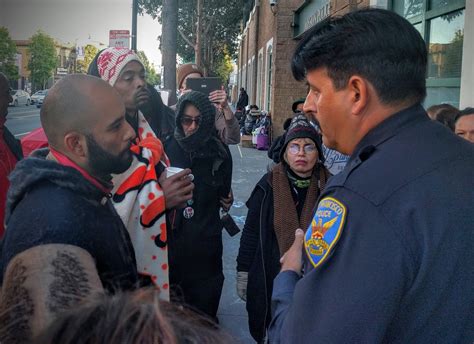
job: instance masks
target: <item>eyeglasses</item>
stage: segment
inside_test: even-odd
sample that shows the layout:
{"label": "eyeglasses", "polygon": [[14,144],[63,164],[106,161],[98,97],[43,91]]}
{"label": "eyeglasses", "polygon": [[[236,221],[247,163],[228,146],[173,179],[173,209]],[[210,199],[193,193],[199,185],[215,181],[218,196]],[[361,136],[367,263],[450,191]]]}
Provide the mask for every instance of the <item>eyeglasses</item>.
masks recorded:
{"label": "eyeglasses", "polygon": [[317,148],[316,147],[314,144],[306,144],[303,146],[298,145],[300,144],[292,143],[294,144],[290,144],[288,148],[288,153],[292,155],[296,155],[300,152],[301,148],[302,148],[305,154],[307,154],[315,152]]}
{"label": "eyeglasses", "polygon": [[187,116],[183,116],[180,121],[182,125],[189,126],[190,126],[194,123],[192,122],[196,123],[197,126],[199,126],[202,119],[201,116],[193,117],[195,118]]}

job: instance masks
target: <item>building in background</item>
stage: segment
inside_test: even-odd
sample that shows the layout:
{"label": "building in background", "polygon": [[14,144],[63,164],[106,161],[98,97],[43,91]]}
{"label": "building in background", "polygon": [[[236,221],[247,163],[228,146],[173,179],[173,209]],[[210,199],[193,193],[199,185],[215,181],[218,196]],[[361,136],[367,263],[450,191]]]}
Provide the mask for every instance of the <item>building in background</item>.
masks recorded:
{"label": "building in background", "polygon": [[474,106],[474,68],[472,62],[474,58],[474,0],[254,0],[246,1],[243,18],[244,22],[239,47],[237,79],[238,87],[244,87],[249,95],[249,102],[271,113],[275,134],[280,135],[283,123],[291,114],[291,105],[293,101],[306,95],[307,90],[304,83],[295,81],[292,76],[290,66],[290,59],[299,39],[308,29],[328,16],[342,14],[369,6],[393,10],[410,21],[425,39],[428,48],[427,97],[424,103],[425,107],[441,103],[448,103],[458,107]]}
{"label": "building in background", "polygon": [[30,55],[28,47],[31,41],[27,40],[15,40],[14,42],[17,48],[17,55],[22,56],[16,59],[20,62],[18,68],[19,76],[17,89],[21,89],[31,92],[30,72],[28,68],[28,63],[30,59]]}
{"label": "building in background", "polygon": [[[51,87],[54,83],[65,75],[70,74],[75,72],[76,57],[76,50],[74,46],[55,41],[55,45],[57,58],[57,64],[55,69],[51,76],[51,79],[48,81],[47,88]],[[33,91],[30,77],[30,70],[27,68],[31,57],[29,50],[29,45],[31,44],[31,40],[13,40],[17,48],[17,52],[20,56],[16,61],[20,61],[19,70],[18,88],[29,92]]]}

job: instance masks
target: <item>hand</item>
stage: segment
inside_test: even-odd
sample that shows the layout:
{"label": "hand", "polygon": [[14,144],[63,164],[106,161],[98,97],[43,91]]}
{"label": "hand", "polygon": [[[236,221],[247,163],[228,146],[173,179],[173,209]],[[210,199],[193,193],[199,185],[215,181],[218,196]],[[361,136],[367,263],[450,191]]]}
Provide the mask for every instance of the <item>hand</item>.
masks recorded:
{"label": "hand", "polygon": [[280,262],[282,266],[281,271],[289,270],[294,271],[300,275],[302,271],[302,252],[303,248],[304,232],[302,229],[298,228],[295,232],[295,238],[294,242],[285,254],[281,257]]}
{"label": "hand", "polygon": [[238,297],[244,301],[248,300],[247,299],[247,288],[248,276],[248,272],[243,271],[239,271],[237,272],[236,281],[236,288]]}
{"label": "hand", "polygon": [[217,103],[217,106],[222,110],[227,108],[228,107],[227,96],[223,86],[222,86],[221,90],[216,90],[211,92],[209,96],[209,100],[213,103]]}
{"label": "hand", "polygon": [[220,199],[220,203],[224,211],[228,212],[230,209],[232,205],[234,200],[233,193],[232,189],[231,189],[227,197],[223,197]]}
{"label": "hand", "polygon": [[184,169],[184,170],[166,179],[166,172],[162,173],[159,179],[159,183],[163,189],[165,200],[166,208],[171,209],[177,207],[184,207],[187,201],[193,198],[193,193],[194,185],[188,175],[191,173],[191,169]]}

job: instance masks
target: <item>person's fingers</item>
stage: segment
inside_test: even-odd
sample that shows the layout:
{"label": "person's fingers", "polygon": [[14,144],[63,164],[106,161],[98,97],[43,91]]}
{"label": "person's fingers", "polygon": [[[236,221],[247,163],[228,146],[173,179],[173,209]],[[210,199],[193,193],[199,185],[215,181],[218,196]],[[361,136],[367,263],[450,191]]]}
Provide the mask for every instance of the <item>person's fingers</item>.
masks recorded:
{"label": "person's fingers", "polygon": [[163,180],[163,175],[167,175],[164,172],[161,177],[160,175],[159,181],[161,185],[165,184],[166,185],[172,185],[177,183],[181,185],[181,184],[185,185],[192,181],[192,179],[190,178],[185,178],[191,175],[191,170],[188,168],[171,176],[166,178]]}
{"label": "person's fingers", "polygon": [[173,180],[179,180],[188,175],[192,173],[191,169],[187,168],[175,174],[168,178],[168,179]]}
{"label": "person's fingers", "polygon": [[298,228],[295,232],[295,240],[293,245],[297,244],[300,247],[302,247],[303,242],[304,238],[304,231],[300,228]]}
{"label": "person's fingers", "polygon": [[298,228],[295,232],[295,239],[292,245],[285,254],[281,257],[280,262],[280,263],[284,263],[285,257],[294,253],[298,254],[301,252],[304,240],[304,232],[302,229]]}
{"label": "person's fingers", "polygon": [[190,182],[189,184],[179,188],[178,190],[180,194],[184,195],[192,193],[195,187],[194,183]]}

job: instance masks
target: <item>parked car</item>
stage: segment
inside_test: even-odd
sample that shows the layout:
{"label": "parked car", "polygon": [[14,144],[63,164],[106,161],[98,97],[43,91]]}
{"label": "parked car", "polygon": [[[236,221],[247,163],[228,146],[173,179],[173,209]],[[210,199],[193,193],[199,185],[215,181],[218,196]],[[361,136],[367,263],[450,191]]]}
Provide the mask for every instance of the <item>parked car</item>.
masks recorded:
{"label": "parked car", "polygon": [[9,105],[13,106],[26,105],[30,105],[31,101],[30,95],[25,91],[21,90],[11,90],[12,101]]}
{"label": "parked car", "polygon": [[37,104],[37,108],[40,108],[42,106],[44,99],[47,95],[48,94],[48,90],[44,90],[44,94],[43,94],[38,97]]}
{"label": "parked car", "polygon": [[42,90],[35,92],[31,97],[31,104],[37,104],[39,99],[44,98],[45,94],[46,96],[47,90]]}

